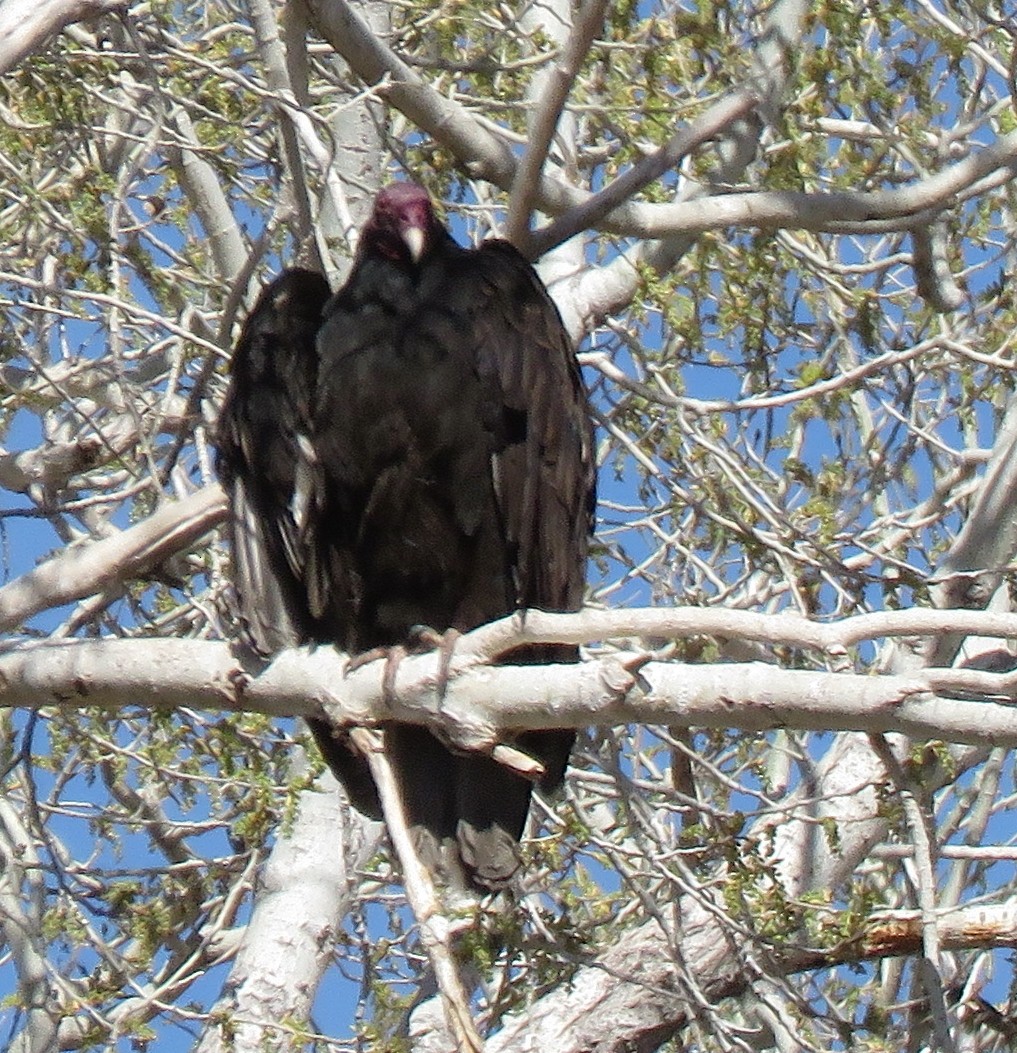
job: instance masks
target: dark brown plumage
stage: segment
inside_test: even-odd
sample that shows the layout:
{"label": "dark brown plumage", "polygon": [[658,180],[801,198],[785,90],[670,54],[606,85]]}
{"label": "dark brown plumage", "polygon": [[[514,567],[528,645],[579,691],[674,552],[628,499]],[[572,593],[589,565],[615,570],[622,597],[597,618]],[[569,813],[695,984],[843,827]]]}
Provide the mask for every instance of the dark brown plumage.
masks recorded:
{"label": "dark brown plumage", "polygon": [[[268,287],[249,317],[237,347],[220,430],[220,470],[232,500],[236,582],[248,634],[263,653],[306,640],[334,644],[351,654],[408,642],[417,626],[465,631],[523,607],[573,611],[581,605],[594,492],[591,427],[578,368],[559,316],[534,270],[510,244],[494,240],[472,250],[459,247],[437,220],[424,190],[413,184],[394,184],[379,194],[347,283],[328,303],[323,281],[306,271],[288,271]],[[455,755],[423,728],[392,724],[385,736],[422,857],[448,881],[500,888],[518,868],[517,848],[529,805],[530,785],[485,757]],[[327,760],[360,810],[378,816],[378,800],[365,762],[323,723],[311,725]],[[519,734],[516,744],[542,761],[548,790],[562,780],[574,733],[566,730]],[[574,647],[522,648],[505,659],[510,664],[577,660]]]}

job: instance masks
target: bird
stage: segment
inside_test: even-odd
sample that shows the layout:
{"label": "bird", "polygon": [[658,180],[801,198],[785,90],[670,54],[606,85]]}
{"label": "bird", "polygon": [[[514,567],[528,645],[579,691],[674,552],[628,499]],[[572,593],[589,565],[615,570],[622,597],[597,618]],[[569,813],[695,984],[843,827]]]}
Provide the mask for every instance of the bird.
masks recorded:
{"label": "bird", "polygon": [[[352,656],[389,652],[441,634],[461,633],[524,608],[573,612],[582,606],[596,495],[593,426],[580,369],[560,315],[534,268],[509,242],[493,238],[472,249],[460,246],[440,221],[427,191],[415,182],[394,182],[381,190],[360,235],[349,278],[333,296],[321,275],[289,268],[266,287],[247,318],[235,347],[217,435],[217,466],[231,505],[232,572],[243,631],[249,643],[265,656],[298,644],[332,645]],[[510,885],[521,863],[518,847],[530,806],[532,784],[484,754],[456,752],[425,728],[392,722],[385,725],[385,748],[399,780],[406,817],[421,860],[445,885],[492,892]],[[361,813],[381,819],[381,805],[368,765],[343,732],[322,719],[308,722],[325,759]],[[576,732],[566,729],[518,732],[508,740],[542,764],[541,789],[553,792],[563,780]],[[579,661],[573,645],[526,645],[499,659],[507,665]]]}

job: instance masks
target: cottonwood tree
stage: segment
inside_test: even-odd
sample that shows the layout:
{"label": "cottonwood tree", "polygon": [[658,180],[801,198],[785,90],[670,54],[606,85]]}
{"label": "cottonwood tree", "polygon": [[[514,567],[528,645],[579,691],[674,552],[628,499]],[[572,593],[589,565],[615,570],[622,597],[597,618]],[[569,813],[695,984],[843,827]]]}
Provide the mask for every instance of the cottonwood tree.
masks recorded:
{"label": "cottonwood tree", "polygon": [[[323,714],[365,725],[380,713],[439,725],[463,746],[492,749],[501,727],[584,727],[564,798],[536,806],[523,883],[511,901],[440,917],[476,1030],[489,1050],[1004,1049],[1014,1042],[1009,949],[1017,936],[1012,747],[1017,741],[1011,581],[1017,547],[1014,244],[1016,26],[994,0],[749,5],[548,0],[531,4],[230,0],[196,3],[0,2],[0,229],[2,558],[0,905],[3,1045],[16,1049],[457,1049],[382,829],[347,809],[294,717]],[[580,351],[599,430],[601,498],[588,606],[580,615],[512,618],[463,638],[439,706],[434,655],[407,659],[387,710],[377,662],[346,676],[341,654],[292,651],[261,668],[237,645],[212,441],[232,338],[260,286],[283,265],[301,261],[341,281],[374,192],[400,174],[426,182],[462,241],[505,235],[536,259]],[[523,637],[587,644],[582,666],[520,670],[488,663]]]}

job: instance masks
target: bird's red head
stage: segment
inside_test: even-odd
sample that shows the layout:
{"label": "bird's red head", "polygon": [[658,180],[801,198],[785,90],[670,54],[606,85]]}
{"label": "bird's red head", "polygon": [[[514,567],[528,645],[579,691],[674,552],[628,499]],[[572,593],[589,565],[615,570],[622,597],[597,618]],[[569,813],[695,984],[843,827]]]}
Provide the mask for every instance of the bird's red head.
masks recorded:
{"label": "bird's red head", "polygon": [[361,235],[361,248],[376,252],[390,259],[407,261],[416,265],[433,246],[436,227],[440,229],[427,191],[417,183],[399,182],[385,187],[377,196],[373,212]]}

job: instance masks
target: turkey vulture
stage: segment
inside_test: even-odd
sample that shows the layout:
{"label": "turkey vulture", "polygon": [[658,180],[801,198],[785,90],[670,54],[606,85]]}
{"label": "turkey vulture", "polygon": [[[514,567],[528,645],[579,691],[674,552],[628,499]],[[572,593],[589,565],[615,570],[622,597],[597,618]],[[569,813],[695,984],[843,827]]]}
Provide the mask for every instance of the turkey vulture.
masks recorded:
{"label": "turkey vulture", "polygon": [[[426,191],[412,183],[395,183],[382,191],[363,230],[350,278],[331,300],[324,279],[308,271],[288,270],[266,288],[247,320],[236,349],[219,431],[219,470],[231,498],[235,582],[247,636],[263,654],[300,642],[332,643],[352,655],[411,642],[420,629],[465,631],[525,607],[567,612],[581,607],[594,498],[592,430],[579,370],[559,315],[532,266],[508,243],[492,239],[474,250],[460,247],[436,218]],[[531,784],[485,756],[455,754],[421,726],[387,725],[386,747],[400,780],[406,811],[421,857],[445,882],[492,889],[504,886],[519,866],[517,844],[527,816]],[[323,755],[360,811],[380,818],[379,800],[365,760],[325,722],[310,722]],[[521,733],[512,741],[543,764],[545,790],[561,784],[574,736],[572,729]],[[542,644],[518,649],[502,660],[509,664],[577,661],[575,647]]]}

